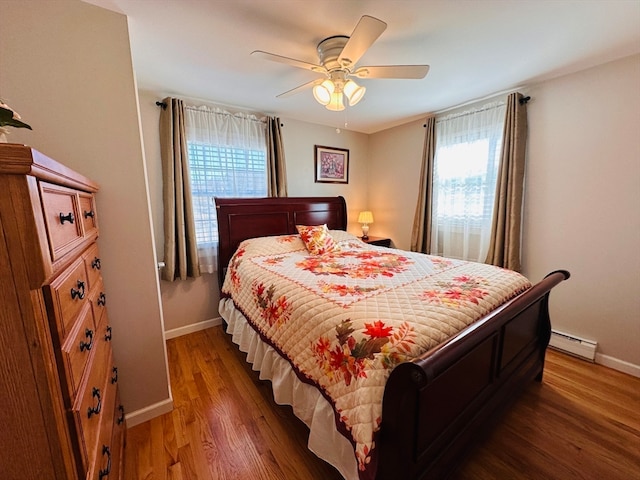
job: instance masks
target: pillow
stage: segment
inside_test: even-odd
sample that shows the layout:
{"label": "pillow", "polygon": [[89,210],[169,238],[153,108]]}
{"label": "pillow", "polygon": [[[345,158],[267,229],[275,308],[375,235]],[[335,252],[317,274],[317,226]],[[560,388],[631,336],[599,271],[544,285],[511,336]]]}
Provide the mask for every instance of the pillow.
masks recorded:
{"label": "pillow", "polygon": [[336,248],[336,244],[329,232],[326,224],[322,225],[312,226],[295,225],[305,246],[312,255],[321,255],[332,251]]}

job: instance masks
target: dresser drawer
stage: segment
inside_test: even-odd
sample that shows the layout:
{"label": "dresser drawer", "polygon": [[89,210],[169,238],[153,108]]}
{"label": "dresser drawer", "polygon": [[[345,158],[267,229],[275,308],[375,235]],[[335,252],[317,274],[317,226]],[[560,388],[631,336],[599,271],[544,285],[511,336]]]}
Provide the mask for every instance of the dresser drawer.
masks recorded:
{"label": "dresser drawer", "polygon": [[105,420],[105,411],[110,409],[110,402],[115,402],[114,389],[111,383],[111,348],[110,343],[103,340],[98,336],[96,340],[96,345],[91,356],[80,390],[73,406],[73,412],[79,436],[79,441],[87,461],[86,466],[92,465],[96,457],[96,449],[98,445],[100,428]]}
{"label": "dresser drawer", "polygon": [[83,235],[79,213],[77,191],[64,187],[44,182],[40,182],[42,205],[52,260],[54,262],[83,242]]}
{"label": "dresser drawer", "polygon": [[117,480],[123,476],[124,469],[123,468],[123,452],[125,436],[126,426],[124,418],[124,410],[120,401],[119,393],[116,391],[116,409],[113,426],[111,447],[112,463],[111,480]]}
{"label": "dresser drawer", "polygon": [[84,263],[82,258],[79,258],[53,280],[50,285],[44,287],[45,296],[49,299],[51,309],[53,310],[61,343],[63,343],[68,335],[80,310],[85,303],[88,303],[88,293],[89,295],[87,276]]}
{"label": "dresser drawer", "polygon": [[97,234],[98,227],[96,210],[95,205],[95,198],[93,194],[84,192],[79,192],[78,195],[80,207],[80,214],[84,231],[83,233],[85,237],[88,237]]}
{"label": "dresser drawer", "polygon": [[81,385],[83,374],[89,361],[91,352],[98,342],[98,333],[94,324],[93,311],[88,304],[82,310],[78,319],[62,348],[62,355],[67,375],[70,398],[75,399],[78,391]]}
{"label": "dresser drawer", "polygon": [[118,430],[116,422],[117,416],[115,415],[116,397],[117,392],[114,386],[113,391],[114,395],[111,398],[110,408],[105,413],[103,424],[100,430],[99,440],[97,446],[93,463],[90,465],[89,472],[86,479],[93,480],[115,480],[119,479],[120,469],[120,461],[121,455],[119,449],[122,446],[114,441],[114,433]]}
{"label": "dresser drawer", "polygon": [[104,289],[104,285],[100,276],[97,283],[92,287],[91,296],[91,302],[95,320],[96,326],[100,327],[101,323],[103,323],[103,318],[106,314],[107,295]]}
{"label": "dresser drawer", "polygon": [[89,282],[89,289],[93,289],[101,279],[101,269],[102,267],[97,244],[94,243],[83,255],[86,270]]}

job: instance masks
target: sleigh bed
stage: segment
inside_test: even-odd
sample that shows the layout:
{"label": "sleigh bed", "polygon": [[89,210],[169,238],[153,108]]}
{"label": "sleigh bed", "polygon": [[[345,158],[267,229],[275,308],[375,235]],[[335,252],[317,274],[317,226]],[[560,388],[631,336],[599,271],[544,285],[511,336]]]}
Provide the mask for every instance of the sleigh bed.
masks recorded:
{"label": "sleigh bed", "polygon": [[[467,268],[463,263],[380,247],[370,247],[345,232],[347,223],[346,203],[342,197],[299,197],[294,198],[236,199],[216,199],[219,236],[219,283],[222,290],[220,312],[232,337],[262,377],[272,381],[276,402],[291,404],[295,414],[310,427],[309,448],[337,468],[346,479],[410,479],[443,478],[452,473],[481,431],[494,421],[532,380],[541,381],[546,350],[551,332],[548,305],[550,289],[570,276],[567,271],[554,271],[534,286],[514,272],[502,271],[519,283],[505,301],[447,338],[407,361],[401,361],[405,352],[423,339],[397,333],[412,326],[411,314],[403,310],[406,322],[392,324],[379,305],[364,330],[352,326],[353,305],[368,305],[362,300],[347,301],[357,288],[362,298],[385,298],[374,289],[398,295],[412,282],[402,279],[402,263],[427,262],[431,267],[445,271]],[[357,441],[355,425],[345,421],[348,415],[325,382],[309,375],[305,367],[290,360],[290,352],[283,350],[284,340],[270,337],[269,326],[282,320],[284,310],[288,319],[295,302],[289,298],[276,305],[277,288],[268,289],[272,285],[301,284],[305,300],[296,310],[302,314],[313,309],[325,310],[316,303],[322,297],[333,298],[333,310],[326,309],[325,317],[336,310],[336,335],[322,337],[312,348],[316,362],[326,358],[324,369],[337,362],[333,354],[359,350],[362,354],[355,359],[368,365],[382,362],[387,370],[381,389],[381,414],[376,420],[372,441],[363,447]],[[325,267],[337,257],[380,259],[382,264],[396,268],[387,277],[397,276],[396,283],[363,287],[364,283],[341,285],[344,291],[331,291],[324,280],[336,275],[344,276],[335,262],[332,268]],[[311,255],[301,247],[297,225],[326,225],[340,243],[331,261],[321,255]],[[291,261],[307,275],[311,272],[322,275],[317,291],[305,286],[302,279],[288,279],[278,270],[289,254],[272,254],[271,248],[280,244],[298,258]],[[364,377],[375,377],[378,373],[358,370],[353,362],[340,373],[326,371],[328,377],[340,376],[342,382],[352,387]],[[234,299],[234,288],[241,282],[252,282],[253,298],[243,305],[240,292]],[[246,281],[238,277],[242,261],[255,263],[258,270]],[[476,308],[486,302],[475,286],[466,290],[471,307]],[[461,270],[450,277],[468,283],[473,276]],[[255,319],[266,316],[270,324],[261,327]],[[325,345],[336,338],[341,341],[338,349]],[[353,390],[342,395],[358,404]],[[337,320],[343,311],[349,312],[349,319]],[[471,268],[502,269],[474,264]],[[390,347],[395,339],[399,348],[394,352]]]}

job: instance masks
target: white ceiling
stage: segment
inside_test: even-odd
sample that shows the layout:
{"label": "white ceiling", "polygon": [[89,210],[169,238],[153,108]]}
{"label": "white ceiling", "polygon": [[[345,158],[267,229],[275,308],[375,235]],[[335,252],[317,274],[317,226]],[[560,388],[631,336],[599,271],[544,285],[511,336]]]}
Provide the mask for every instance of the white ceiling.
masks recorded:
{"label": "white ceiling", "polygon": [[[640,52],[640,0],[224,0],[84,0],[128,16],[133,60],[139,88],[185,98],[202,100],[330,126],[371,133],[444,109],[496,93],[576,71]],[[285,99],[275,98],[279,94],[318,77],[313,72],[249,56],[253,50],[259,49],[312,63],[318,63],[315,47],[324,37],[350,34],[364,13],[386,21],[388,27],[357,65],[430,64],[430,72],[423,80],[357,80],[368,89],[361,103],[342,112],[330,112],[314,101],[310,89]]]}

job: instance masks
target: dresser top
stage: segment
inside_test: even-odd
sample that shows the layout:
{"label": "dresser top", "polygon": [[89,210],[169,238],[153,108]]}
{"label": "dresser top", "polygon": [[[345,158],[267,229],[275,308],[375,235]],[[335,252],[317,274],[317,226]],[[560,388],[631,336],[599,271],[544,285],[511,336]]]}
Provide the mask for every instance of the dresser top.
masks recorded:
{"label": "dresser top", "polygon": [[30,175],[40,179],[52,182],[69,187],[91,192],[96,192],[99,188],[98,184],[36,150],[26,145],[7,143],[0,143],[0,174],[26,175]]}

